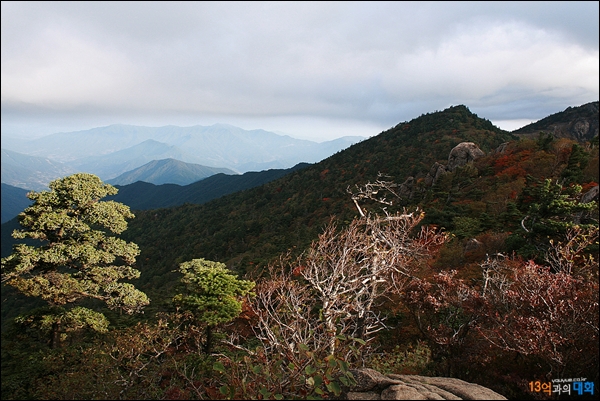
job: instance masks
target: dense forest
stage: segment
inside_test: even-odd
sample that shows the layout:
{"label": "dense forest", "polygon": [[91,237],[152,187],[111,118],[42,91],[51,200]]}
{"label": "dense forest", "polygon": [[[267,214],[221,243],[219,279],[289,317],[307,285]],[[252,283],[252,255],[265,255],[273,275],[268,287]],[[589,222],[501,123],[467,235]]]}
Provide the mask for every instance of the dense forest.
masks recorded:
{"label": "dense forest", "polygon": [[[94,300],[81,300],[80,305],[103,313],[111,324],[99,331],[90,324],[56,330],[43,322],[48,303],[16,293],[12,287],[2,287],[2,399],[242,399],[335,398],[352,383],[351,368],[366,366],[388,373],[455,377],[488,387],[511,399],[535,399],[544,395],[530,392],[529,381],[584,377],[598,385],[598,138],[563,138],[544,131],[521,136],[501,130],[463,106],[456,106],[407,121],[321,161],[260,186],[233,193],[205,203],[150,210],[136,210],[119,238],[140,248],[134,266],[141,273],[125,280],[150,298],[142,313],[124,313]],[[450,167],[449,154],[466,141],[481,153]]]}

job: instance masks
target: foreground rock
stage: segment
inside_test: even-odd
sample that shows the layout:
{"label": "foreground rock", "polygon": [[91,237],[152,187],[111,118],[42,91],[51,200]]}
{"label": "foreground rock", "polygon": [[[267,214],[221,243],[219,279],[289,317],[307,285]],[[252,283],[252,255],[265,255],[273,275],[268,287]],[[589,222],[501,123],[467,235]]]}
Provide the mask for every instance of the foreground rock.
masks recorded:
{"label": "foreground rock", "polygon": [[357,382],[356,386],[346,390],[344,394],[345,399],[352,400],[506,400],[507,398],[485,387],[454,378],[432,377],[413,375],[398,375],[392,374],[384,375],[370,368],[351,370]]}

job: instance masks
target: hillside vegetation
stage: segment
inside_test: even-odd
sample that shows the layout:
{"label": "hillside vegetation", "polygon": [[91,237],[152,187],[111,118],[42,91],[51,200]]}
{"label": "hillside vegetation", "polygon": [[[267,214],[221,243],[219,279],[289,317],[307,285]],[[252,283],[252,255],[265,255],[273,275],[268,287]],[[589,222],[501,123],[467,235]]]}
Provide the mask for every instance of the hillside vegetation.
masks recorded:
{"label": "hillside vegetation", "polygon": [[[461,105],[424,115],[398,125],[315,164],[302,167],[276,180],[203,203],[139,211],[121,237],[140,246],[136,267],[142,275],[132,282],[152,299],[142,318],[105,313],[114,322],[110,334],[72,334],[70,348],[47,350],[43,337],[25,323],[4,328],[2,398],[60,398],[66,395],[84,398],[278,398],[335,397],[352,379],[348,367],[369,366],[386,373],[434,375],[455,377],[487,386],[512,399],[535,398],[527,386],[528,381],[582,376],[598,381],[598,137],[584,141],[557,137],[543,131],[524,138],[502,130]],[[213,354],[204,353],[207,326],[190,311],[175,307],[172,301],[182,289],[178,268],[197,258],[223,263],[237,276],[256,282],[255,295],[245,298],[238,320],[210,329],[221,342]],[[448,168],[449,152],[467,141],[484,152],[474,160]],[[27,307],[27,301],[3,288],[2,323]],[[36,352],[45,357],[28,364],[19,364]],[[381,271],[364,276],[378,265]],[[351,283],[363,283],[364,291]]]}
{"label": "hillside vegetation", "polygon": [[[152,280],[171,271],[176,264],[197,255],[227,263],[231,267],[243,272],[252,266],[264,265],[282,252],[294,247],[299,250],[305,249],[333,216],[347,224],[356,216],[356,210],[346,189],[377,179],[379,173],[386,174],[392,180],[402,182],[411,175],[422,181],[436,161],[446,161],[450,150],[461,142],[468,141],[476,143],[486,153],[515,137],[473,114],[465,106],[457,106],[441,112],[424,115],[408,123],[403,123],[370,139],[357,144],[318,163],[257,188],[223,197],[203,205],[187,205],[176,208],[139,212],[125,235],[140,244],[143,261],[149,260]],[[419,202],[402,201],[398,207]]]}

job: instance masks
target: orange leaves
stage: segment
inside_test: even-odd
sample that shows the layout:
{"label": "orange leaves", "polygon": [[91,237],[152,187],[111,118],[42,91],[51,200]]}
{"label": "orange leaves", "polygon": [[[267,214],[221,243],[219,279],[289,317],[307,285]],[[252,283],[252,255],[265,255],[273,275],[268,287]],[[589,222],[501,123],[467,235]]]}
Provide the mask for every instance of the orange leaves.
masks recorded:
{"label": "orange leaves", "polygon": [[520,149],[510,149],[505,153],[497,157],[493,164],[495,175],[503,181],[523,177],[529,174],[537,176],[549,176],[555,173],[560,163],[558,155],[539,150],[537,151],[530,149]]}
{"label": "orange leaves", "polygon": [[584,194],[590,190],[592,188],[599,185],[597,184],[599,183],[592,181],[584,184],[582,184],[582,189],[581,193]]}
{"label": "orange leaves", "polygon": [[524,150],[518,153],[510,153],[500,157],[494,162],[494,168],[495,174],[499,177],[504,177],[512,179],[519,177],[524,177],[527,173],[521,164],[530,158],[531,154],[531,150]]}
{"label": "orange leaves", "polygon": [[293,269],[292,274],[294,277],[298,277],[302,275],[302,273],[306,268],[306,266],[299,265]]}

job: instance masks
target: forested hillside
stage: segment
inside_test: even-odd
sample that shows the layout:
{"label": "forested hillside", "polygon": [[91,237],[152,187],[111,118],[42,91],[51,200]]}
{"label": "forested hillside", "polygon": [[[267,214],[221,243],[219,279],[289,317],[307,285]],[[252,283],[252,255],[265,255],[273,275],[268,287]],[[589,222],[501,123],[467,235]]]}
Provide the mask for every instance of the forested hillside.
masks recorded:
{"label": "forested hillside", "polygon": [[[313,165],[306,166],[259,187],[227,195],[201,205],[187,204],[171,208],[137,211],[120,238],[140,246],[136,266],[142,276],[130,281],[151,299],[143,316],[124,316],[105,310],[114,327],[108,334],[65,332],[65,346],[49,350],[34,321],[25,319],[5,330],[2,353],[3,398],[94,398],[279,398],[333,397],[352,380],[348,367],[368,366],[387,373],[451,376],[481,384],[512,398],[534,398],[527,386],[527,381],[571,377],[598,378],[598,137],[581,142],[543,132],[527,139],[499,129],[462,105],[406,121]],[[221,268],[206,261],[221,262],[242,279],[257,282],[252,295],[243,298],[235,320],[210,321],[203,307],[212,301],[193,297],[204,281],[196,277],[205,265]],[[3,288],[2,323],[24,309],[28,302]],[[450,153],[468,147],[474,156],[457,163]],[[19,363],[34,354],[41,356],[26,365]],[[214,335],[218,339],[214,354],[209,349]],[[225,275],[224,282],[235,283],[235,279]]]}
{"label": "forested hillside", "polygon": [[141,255],[155,268],[163,268],[166,273],[180,260],[186,260],[195,255],[225,262],[231,267],[245,271],[250,265],[263,264],[290,248],[304,249],[320,232],[332,216],[347,224],[357,214],[347,189],[377,179],[379,173],[388,175],[391,180],[402,182],[409,176],[424,179],[434,162],[447,160],[450,150],[461,142],[468,141],[475,142],[482,150],[489,152],[514,137],[473,114],[465,106],[457,106],[443,111],[422,116],[408,123],[403,123],[370,139],[357,144],[318,163],[263,186],[217,199],[204,205],[187,205],[177,208],[140,212],[125,234],[129,239],[137,241],[148,252]]}
{"label": "forested hillside", "polygon": [[305,163],[301,163],[289,169],[273,169],[257,172],[249,172],[242,174],[229,175],[220,173],[191,184],[182,186],[171,184],[155,185],[144,182],[138,182],[128,185],[118,186],[119,190],[118,194],[110,198],[128,205],[134,210],[156,209],[179,206],[185,203],[196,204],[202,204],[225,195],[259,186],[293,172],[309,165]]}

